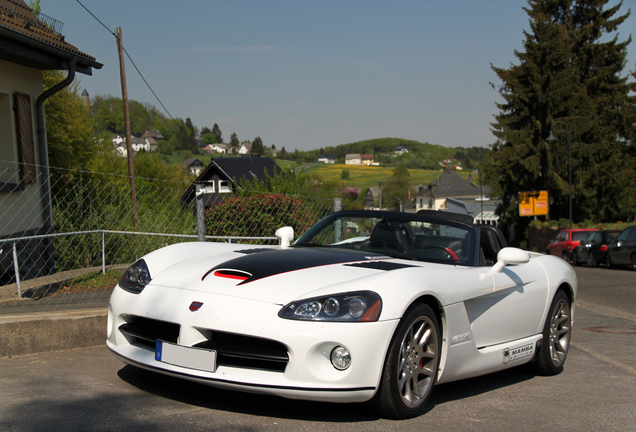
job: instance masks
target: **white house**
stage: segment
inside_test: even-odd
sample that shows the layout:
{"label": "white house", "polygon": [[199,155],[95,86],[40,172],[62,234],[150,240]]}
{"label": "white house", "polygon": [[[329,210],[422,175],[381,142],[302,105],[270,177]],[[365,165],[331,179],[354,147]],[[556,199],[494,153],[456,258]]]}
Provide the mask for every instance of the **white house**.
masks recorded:
{"label": "white house", "polygon": [[347,154],[345,157],[345,164],[350,165],[362,165],[362,158],[360,154]]}
{"label": "white house", "polygon": [[238,150],[238,154],[244,155],[245,154],[250,154],[251,152],[252,143],[248,142],[242,142]]}
{"label": "white house", "polygon": [[212,152],[217,153],[229,153],[229,144],[221,143],[217,143],[215,144],[211,144],[208,146]]}
{"label": "white house", "polygon": [[[53,225],[49,180],[48,151],[46,139],[45,102],[49,97],[73,83],[77,72],[92,76],[92,70],[103,67],[93,57],[80,51],[65,40],[64,36],[57,31],[61,23],[53,19],[45,26],[23,0],[2,0],[0,6],[0,237],[11,237],[50,233]],[[68,76],[56,87],[43,92],[42,70],[68,70]],[[43,262],[33,262],[31,268],[21,272],[21,277],[33,277],[53,271],[54,261],[52,255],[48,260],[43,253]],[[30,248],[46,246],[51,244],[49,239],[31,240]],[[12,253],[2,253],[0,257],[1,265],[5,266],[5,259],[12,260]],[[20,248],[19,254],[31,253],[30,249]],[[32,258],[23,255],[20,260],[25,262]]]}
{"label": "white house", "polygon": [[328,164],[333,164],[335,163],[335,159],[332,156],[324,154],[319,157],[318,162]]}

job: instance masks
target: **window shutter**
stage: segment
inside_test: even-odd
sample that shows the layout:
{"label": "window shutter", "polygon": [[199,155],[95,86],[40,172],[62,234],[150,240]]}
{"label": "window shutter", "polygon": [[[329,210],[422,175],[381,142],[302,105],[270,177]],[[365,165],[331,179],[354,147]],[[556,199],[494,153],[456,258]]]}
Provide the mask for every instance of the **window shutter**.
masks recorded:
{"label": "window shutter", "polygon": [[23,182],[27,184],[35,183],[37,174],[35,162],[35,151],[34,142],[31,104],[29,94],[17,93],[14,94],[14,105],[17,128],[17,134],[19,154],[20,170]]}

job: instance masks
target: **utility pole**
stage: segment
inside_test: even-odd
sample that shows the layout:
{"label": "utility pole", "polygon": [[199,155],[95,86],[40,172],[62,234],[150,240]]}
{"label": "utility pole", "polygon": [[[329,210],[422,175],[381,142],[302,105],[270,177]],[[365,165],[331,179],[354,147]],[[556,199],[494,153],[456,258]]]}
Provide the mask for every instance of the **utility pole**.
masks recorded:
{"label": "utility pole", "polygon": [[131,139],[131,135],[128,100],[123,51],[122,32],[120,27],[115,27],[118,48],[122,93],[126,134],[127,157],[128,161],[128,169],[130,182],[133,219],[133,224],[135,231],[139,231],[138,213],[134,172],[133,159],[133,155]]}

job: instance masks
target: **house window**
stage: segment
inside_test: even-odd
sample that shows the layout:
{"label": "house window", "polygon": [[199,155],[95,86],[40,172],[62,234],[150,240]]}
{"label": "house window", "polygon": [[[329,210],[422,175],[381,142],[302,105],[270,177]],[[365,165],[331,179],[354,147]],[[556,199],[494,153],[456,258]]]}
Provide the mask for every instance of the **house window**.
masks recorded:
{"label": "house window", "polygon": [[35,183],[37,175],[35,161],[35,154],[31,104],[29,95],[16,92],[14,95],[14,104],[19,155],[20,169],[23,182],[27,184]]}
{"label": "house window", "polygon": [[[10,95],[5,93],[0,93],[0,166],[0,182],[5,182],[18,183],[19,181],[14,178],[15,160],[13,130],[11,123],[11,110]],[[8,164],[3,161],[9,162]]]}
{"label": "house window", "polygon": [[229,184],[229,181],[225,181],[221,180],[219,182],[219,193],[230,193],[231,191]]}

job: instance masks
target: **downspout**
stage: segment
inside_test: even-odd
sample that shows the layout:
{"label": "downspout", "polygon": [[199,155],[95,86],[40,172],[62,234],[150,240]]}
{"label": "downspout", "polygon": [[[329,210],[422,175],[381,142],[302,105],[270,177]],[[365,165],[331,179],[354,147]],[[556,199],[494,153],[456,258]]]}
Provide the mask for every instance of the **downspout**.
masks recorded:
{"label": "downspout", "polygon": [[[68,69],[68,75],[66,79],[40,94],[36,101],[36,113],[38,146],[38,150],[40,162],[42,183],[42,194],[45,234],[50,234],[53,228],[50,187],[49,180],[48,161],[45,120],[44,103],[46,99],[65,88],[72,83],[75,77],[76,61],[76,57],[72,57],[67,61]],[[54,270],[53,247],[51,239],[47,238],[45,239],[48,258],[47,263],[48,274],[52,274]]]}

